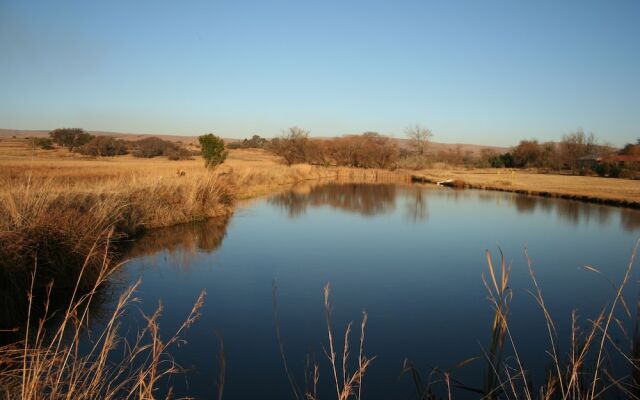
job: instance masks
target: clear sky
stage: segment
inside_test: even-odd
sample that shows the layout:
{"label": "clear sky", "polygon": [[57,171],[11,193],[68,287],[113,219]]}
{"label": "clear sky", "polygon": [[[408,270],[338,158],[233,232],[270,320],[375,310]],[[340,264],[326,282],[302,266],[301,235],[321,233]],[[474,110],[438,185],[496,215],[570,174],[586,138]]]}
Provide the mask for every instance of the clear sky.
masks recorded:
{"label": "clear sky", "polygon": [[45,129],[66,126],[125,132],[191,134],[211,132],[227,137],[273,136],[293,124],[309,129],[314,136],[333,136],[372,130],[401,138],[407,125],[418,123],[432,129],[435,141],[512,145],[522,138],[551,140],[579,127],[617,145],[640,138],[640,0],[560,1],[477,0],[461,1],[169,1],[52,1],[0,0],[0,128]]}

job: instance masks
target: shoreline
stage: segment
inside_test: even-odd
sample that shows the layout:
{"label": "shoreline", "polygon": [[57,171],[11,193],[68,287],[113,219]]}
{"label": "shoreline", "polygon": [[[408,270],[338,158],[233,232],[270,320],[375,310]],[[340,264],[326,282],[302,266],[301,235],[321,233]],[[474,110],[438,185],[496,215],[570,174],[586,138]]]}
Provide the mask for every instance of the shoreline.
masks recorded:
{"label": "shoreline", "polygon": [[[470,183],[461,181],[459,189],[469,189],[493,191],[519,194],[537,197],[554,198],[558,199],[578,201],[586,203],[598,204],[619,207],[635,209],[640,209],[640,202],[636,201],[601,197],[550,191],[544,191],[524,189],[512,188]],[[410,180],[414,183],[418,183],[438,185],[439,180],[419,175],[412,175]],[[441,184],[441,186],[452,186],[445,184]]]}
{"label": "shoreline", "polygon": [[[0,181],[3,185],[0,196],[3,201],[0,214],[0,239],[12,234],[21,240],[9,255],[30,259],[34,240],[50,244],[46,236],[57,237],[59,243],[67,244],[83,241],[81,248],[73,247],[75,254],[85,253],[104,230],[114,228],[116,233],[132,235],[153,229],[233,214],[238,200],[250,200],[286,190],[302,183],[340,182],[363,183],[384,182],[401,184],[422,183],[431,184],[450,179],[460,188],[506,192],[540,197],[555,198],[634,209],[640,209],[640,181],[606,178],[543,174],[535,170],[475,169],[437,166],[433,168],[415,171],[406,169],[388,170],[312,165],[307,164],[283,165],[279,158],[263,150],[239,149],[230,151],[227,161],[215,170],[206,170],[200,157],[190,160],[172,161],[162,157],[143,159],[126,156],[107,158],[89,158],[62,151],[16,154],[15,150],[0,154]],[[35,232],[40,239],[31,239]]]}

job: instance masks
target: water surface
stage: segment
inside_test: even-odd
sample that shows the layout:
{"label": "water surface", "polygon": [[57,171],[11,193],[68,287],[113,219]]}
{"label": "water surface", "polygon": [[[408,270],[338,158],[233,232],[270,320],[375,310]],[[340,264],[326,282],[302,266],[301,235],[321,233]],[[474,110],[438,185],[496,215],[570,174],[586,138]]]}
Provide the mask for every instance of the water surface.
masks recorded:
{"label": "water surface", "polygon": [[[384,184],[331,184],[301,188],[250,203],[232,217],[149,232],[134,243],[122,279],[125,284],[141,279],[140,304],[127,315],[132,327],[139,320],[137,308],[150,314],[161,300],[165,310],[161,323],[165,336],[177,328],[203,289],[207,295],[202,317],[187,333],[188,344],[174,351],[176,361],[191,371],[183,378],[172,380],[176,394],[215,398],[219,348],[214,331],[224,338],[227,366],[224,399],[267,398],[281,399],[292,398],[276,341],[272,300],[272,282],[277,281],[280,325],[285,351],[291,370],[302,385],[305,357],[309,353],[321,363],[321,398],[331,397],[330,371],[322,349],[327,343],[322,302],[322,287],[331,282],[335,329],[340,336],[349,320],[359,323],[363,309],[370,315],[364,352],[376,358],[363,384],[364,399],[412,398],[411,380],[400,375],[405,357],[426,373],[431,367],[450,368],[461,361],[481,354],[481,346],[488,346],[492,312],[480,274],[486,273],[485,248],[498,258],[500,247],[513,267],[511,285],[514,291],[510,326],[527,368],[540,373],[550,360],[544,353],[548,346],[543,316],[529,292],[532,288],[523,251],[527,247],[561,338],[568,337],[571,311],[577,309],[583,320],[594,316],[613,295],[611,284],[604,278],[581,267],[592,264],[614,281],[621,278],[640,233],[640,215],[638,211],[564,200],[532,197],[507,193]],[[472,386],[481,383],[484,364],[477,361],[455,373]],[[628,295],[634,296],[637,287],[630,285]],[[355,344],[359,327],[352,339]]]}

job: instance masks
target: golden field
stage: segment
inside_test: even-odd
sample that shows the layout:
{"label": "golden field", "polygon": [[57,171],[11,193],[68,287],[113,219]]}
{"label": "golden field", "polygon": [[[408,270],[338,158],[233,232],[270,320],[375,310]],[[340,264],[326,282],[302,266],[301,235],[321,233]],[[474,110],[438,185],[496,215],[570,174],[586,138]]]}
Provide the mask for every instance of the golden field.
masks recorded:
{"label": "golden field", "polygon": [[[85,191],[104,185],[113,185],[120,187],[146,179],[164,180],[168,182],[178,182],[198,180],[206,176],[231,177],[238,198],[247,198],[262,194],[303,181],[324,179],[367,180],[394,180],[408,182],[407,172],[393,172],[381,170],[365,170],[349,168],[312,166],[304,164],[289,166],[283,165],[277,157],[262,150],[254,149],[242,149],[230,150],[226,162],[214,171],[206,171],[202,157],[196,157],[192,160],[171,161],[164,157],[146,159],[129,156],[107,157],[98,159],[84,156],[63,149],[49,150],[31,149],[24,140],[16,139],[0,140],[0,180],[14,182],[26,182],[28,178],[36,181],[47,181],[65,188]],[[185,172],[181,177],[178,172]]]}
{"label": "golden field", "polygon": [[[461,180],[472,187],[539,194],[560,195],[594,200],[598,199],[634,203],[640,203],[640,181],[583,176],[546,174],[533,170],[510,170],[506,169],[454,167],[443,165],[420,171],[402,171],[360,170],[349,168],[321,167],[303,164],[290,166],[283,165],[277,157],[262,150],[252,149],[230,150],[227,160],[214,174],[219,175],[233,175],[233,181],[237,186],[236,198],[248,198],[282,188],[305,180],[336,179],[395,180],[406,183],[408,176],[414,175],[432,181],[440,181],[448,179]],[[88,191],[94,184],[152,177],[169,180],[177,176],[177,171],[185,171],[183,180],[195,179],[209,173],[203,168],[204,163],[200,157],[186,161],[170,161],[163,157],[144,159],[127,156],[97,159],[84,156],[62,149],[50,150],[32,149],[24,139],[0,139],[0,180],[22,181],[29,177],[35,180],[47,180],[70,187],[82,187]]]}

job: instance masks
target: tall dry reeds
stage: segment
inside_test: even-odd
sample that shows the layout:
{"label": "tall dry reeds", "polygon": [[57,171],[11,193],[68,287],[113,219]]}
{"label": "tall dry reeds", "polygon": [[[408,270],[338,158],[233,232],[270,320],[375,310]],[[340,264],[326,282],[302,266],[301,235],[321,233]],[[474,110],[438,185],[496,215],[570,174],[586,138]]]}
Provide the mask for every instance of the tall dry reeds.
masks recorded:
{"label": "tall dry reeds", "polygon": [[[186,176],[170,175],[149,175],[129,174],[88,183],[81,180],[60,180],[53,176],[36,180],[24,179],[8,179],[3,181],[0,193],[1,204],[0,213],[0,228],[4,231],[20,230],[43,222],[43,218],[50,219],[49,214],[63,212],[71,212],[89,217],[101,228],[112,225],[131,232],[142,229],[173,225],[179,223],[224,214],[229,211],[234,199],[234,191],[232,180],[213,171],[204,171]],[[57,224],[64,224],[66,220],[56,220]]]}
{"label": "tall dry reeds", "polygon": [[[338,348],[337,339],[333,328],[332,315],[333,308],[330,302],[330,284],[328,283],[323,287],[324,303],[324,310],[328,344],[323,350],[328,362],[330,379],[329,384],[335,388],[335,400],[361,399],[363,382],[365,374],[375,357],[369,358],[365,356],[364,349],[365,335],[368,315],[364,310],[362,320],[360,324],[360,332],[357,363],[353,371],[349,371],[350,357],[350,338],[353,325],[353,321],[348,323],[344,333],[342,350],[341,354],[337,354]],[[307,356],[304,377],[305,384],[302,390],[289,366],[281,336],[280,325],[277,304],[277,286],[274,280],[272,294],[276,336],[285,374],[289,382],[293,397],[297,400],[318,400],[318,387],[320,379],[320,363],[311,360],[311,356]]]}
{"label": "tall dry reeds", "polygon": [[[144,229],[171,225],[231,213],[236,191],[230,178],[217,173],[204,170],[187,176],[155,176],[131,174],[89,183],[67,182],[53,177],[42,179],[7,179],[2,182],[0,193],[0,301],[6,306],[0,308],[0,329],[12,328],[16,320],[23,319],[26,306],[23,293],[28,286],[33,266],[37,263],[39,270],[35,291],[41,293],[48,282],[55,281],[54,298],[63,290],[70,290],[76,282],[80,269],[88,263],[81,286],[84,291],[92,287],[103,261],[89,256],[95,243],[102,244],[110,231],[109,244],[125,235],[132,235]],[[116,253],[110,252],[109,258]]]}
{"label": "tall dry reeds", "polygon": [[[182,342],[185,331],[199,318],[204,299],[204,292],[196,299],[193,307],[174,334],[164,339],[160,336],[159,321],[162,311],[161,304],[152,315],[144,316],[146,323],[131,343],[124,340],[121,323],[129,304],[137,301],[135,294],[139,282],[126,289],[119,298],[102,327],[89,338],[87,328],[90,323],[90,309],[100,289],[119,266],[109,264],[108,245],[102,245],[99,252],[103,262],[96,279],[89,291],[82,293],[79,288],[89,263],[87,262],[81,272],[67,307],[57,311],[50,308],[51,284],[47,289],[43,313],[37,317],[32,312],[35,299],[34,284],[37,280],[38,268],[33,271],[28,295],[29,307],[23,339],[10,345],[0,346],[0,398],[28,400],[44,399],[156,399],[160,388],[166,392],[166,377],[182,372],[169,355],[170,347]],[[56,311],[63,316],[50,332],[48,321]]]}
{"label": "tall dry reeds", "polygon": [[[587,327],[581,327],[576,311],[572,312],[570,337],[563,340],[568,343],[568,347],[563,353],[560,343],[564,341],[558,337],[556,327],[558,322],[553,319],[538,282],[528,253],[525,249],[529,275],[533,285],[532,294],[544,317],[550,347],[546,353],[549,358],[549,367],[546,375],[539,384],[534,384],[519,351],[526,341],[516,342],[509,325],[510,304],[513,293],[509,285],[510,268],[501,252],[500,269],[495,267],[489,252],[487,252],[488,277],[483,279],[494,313],[489,347],[482,350],[482,356],[464,361],[450,370],[435,369],[430,372],[426,381],[411,362],[406,361],[403,373],[410,375],[416,388],[417,398],[433,400],[443,397],[436,394],[443,383],[444,398],[455,398],[456,390],[473,393],[483,399],[544,400],[585,400],[629,398],[640,399],[640,361],[638,357],[640,345],[639,329],[640,302],[635,316],[622,294],[630,279],[640,240],[634,248],[631,258],[619,283],[610,282],[613,288],[613,299],[601,309],[595,318],[587,320]],[[484,359],[486,366],[483,386],[479,388],[467,385],[454,378],[457,369],[478,359]],[[600,274],[599,270],[591,266],[585,266],[586,270]],[[634,326],[633,333],[627,330],[630,325]]]}
{"label": "tall dry reeds", "polygon": [[[581,328],[575,311],[571,316],[571,334],[564,352],[556,328],[527,252],[528,270],[533,287],[532,294],[544,317],[550,346],[547,352],[551,365],[544,380],[534,385],[519,351],[524,342],[517,343],[510,329],[510,305],[513,293],[509,283],[511,269],[502,252],[500,266],[495,265],[489,252],[486,253],[487,274],[482,277],[493,312],[489,345],[478,358],[463,361],[451,370],[434,369],[425,380],[410,362],[405,362],[405,373],[412,375],[419,399],[455,399],[459,390],[472,393],[483,399],[593,400],[607,398],[640,398],[638,349],[639,345],[637,310],[634,331],[630,332],[625,328],[634,317],[629,304],[622,295],[624,287],[629,283],[638,245],[637,243],[630,261],[619,283],[610,282],[614,290],[613,298],[594,319],[588,320],[587,328]],[[49,300],[53,286],[47,285],[43,313],[36,315],[34,309],[36,294],[34,290],[38,268],[32,272],[28,294],[29,303],[26,328],[20,341],[11,345],[0,347],[0,395],[9,398],[33,399],[92,398],[156,398],[166,376],[182,371],[171,359],[169,352],[171,346],[181,342],[183,333],[199,316],[205,293],[199,296],[184,322],[174,334],[164,340],[160,337],[158,322],[162,308],[145,318],[146,324],[133,343],[124,342],[120,324],[127,305],[136,301],[135,292],[139,282],[124,291],[88,349],[80,350],[89,322],[91,306],[99,297],[99,290],[119,268],[109,260],[108,236],[92,246],[90,256],[103,261],[92,287],[84,293],[81,289],[82,275],[89,272],[89,262],[84,263],[67,307],[59,311],[62,317],[51,330],[48,322],[53,309]],[[363,313],[356,362],[350,361],[352,322],[346,326],[341,344],[334,330],[329,283],[323,289],[327,344],[323,349],[328,362],[328,379],[322,383],[334,388],[336,400],[361,399],[364,376],[374,359],[364,356],[364,342],[368,314]],[[276,289],[274,282],[273,304],[277,338],[286,374],[296,399],[317,400],[321,365],[307,357],[304,386],[299,386],[288,365],[280,333]],[[456,379],[456,369],[475,361],[482,358],[486,364],[483,387],[474,388]],[[218,379],[218,399],[222,398],[226,369],[223,343],[220,338],[220,371]],[[586,266],[586,270],[601,274],[595,267]]]}

